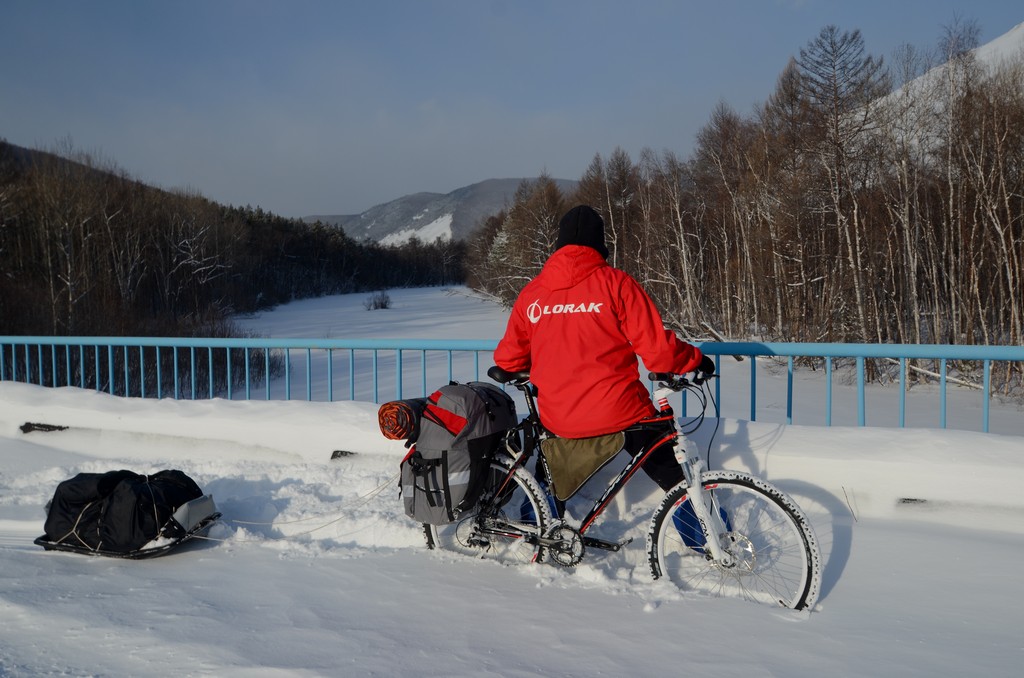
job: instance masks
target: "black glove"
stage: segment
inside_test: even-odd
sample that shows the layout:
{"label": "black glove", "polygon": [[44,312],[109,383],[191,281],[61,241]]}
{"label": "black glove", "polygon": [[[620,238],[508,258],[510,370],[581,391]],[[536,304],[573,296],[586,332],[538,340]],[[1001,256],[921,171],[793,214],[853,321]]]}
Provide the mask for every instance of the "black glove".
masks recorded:
{"label": "black glove", "polygon": [[714,374],[716,368],[714,360],[710,356],[704,355],[701,362],[696,371],[705,375],[709,375]]}

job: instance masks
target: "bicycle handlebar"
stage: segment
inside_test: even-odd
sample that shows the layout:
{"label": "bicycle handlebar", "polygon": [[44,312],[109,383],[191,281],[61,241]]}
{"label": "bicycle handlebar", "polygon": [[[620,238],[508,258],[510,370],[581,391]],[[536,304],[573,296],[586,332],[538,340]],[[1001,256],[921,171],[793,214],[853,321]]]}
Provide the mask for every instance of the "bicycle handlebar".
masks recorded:
{"label": "bicycle handlebar", "polygon": [[[667,387],[675,391],[679,391],[690,385],[700,386],[710,379],[719,377],[718,373],[702,373],[697,370],[692,378],[688,378],[684,375],[667,372],[650,372],[647,377],[652,381],[660,381]],[[528,383],[530,375],[529,371],[510,372],[496,365],[489,368],[487,373],[490,378],[499,383],[510,384],[521,387]]]}
{"label": "bicycle handlebar", "polygon": [[711,379],[719,377],[718,373],[703,373],[695,370],[693,378],[687,378],[685,375],[668,372],[650,372],[647,377],[652,381],[659,381],[664,386],[678,392],[686,388],[691,385],[700,386]]}

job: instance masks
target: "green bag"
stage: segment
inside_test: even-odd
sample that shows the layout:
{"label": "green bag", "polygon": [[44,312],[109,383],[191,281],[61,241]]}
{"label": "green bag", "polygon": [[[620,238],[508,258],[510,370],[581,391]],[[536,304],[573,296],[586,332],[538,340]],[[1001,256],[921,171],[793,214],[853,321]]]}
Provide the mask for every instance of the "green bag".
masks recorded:
{"label": "green bag", "polygon": [[595,437],[574,439],[553,437],[541,441],[541,446],[552,477],[553,491],[558,500],[565,501],[578,491],[583,484],[622,450],[625,439],[624,433],[620,432]]}

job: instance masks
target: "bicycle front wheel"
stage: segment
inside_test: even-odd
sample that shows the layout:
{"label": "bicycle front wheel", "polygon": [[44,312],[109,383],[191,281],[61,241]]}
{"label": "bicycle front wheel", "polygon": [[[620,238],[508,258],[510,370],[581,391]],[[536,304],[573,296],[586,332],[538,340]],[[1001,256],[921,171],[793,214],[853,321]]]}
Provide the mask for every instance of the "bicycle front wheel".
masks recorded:
{"label": "bicycle front wheel", "polygon": [[547,496],[533,476],[522,467],[517,468],[503,488],[501,486],[509,474],[513,461],[508,455],[500,454],[490,464],[484,491],[476,508],[461,513],[455,522],[444,525],[423,525],[427,546],[488,559],[512,563],[544,562],[546,551],[538,542],[550,523],[552,516]]}
{"label": "bicycle front wheel", "polygon": [[680,485],[669,492],[653,516],[648,534],[648,554],[653,578],[666,577],[681,588],[718,596],[733,597],[800,610],[814,605],[820,592],[821,558],[813,530],[800,508],[787,495],[768,483],[748,474],[726,471],[711,471],[702,475],[704,499],[711,514],[717,511],[725,528],[720,542],[731,557],[728,564],[717,563],[705,547],[703,535],[691,505],[687,486]]}

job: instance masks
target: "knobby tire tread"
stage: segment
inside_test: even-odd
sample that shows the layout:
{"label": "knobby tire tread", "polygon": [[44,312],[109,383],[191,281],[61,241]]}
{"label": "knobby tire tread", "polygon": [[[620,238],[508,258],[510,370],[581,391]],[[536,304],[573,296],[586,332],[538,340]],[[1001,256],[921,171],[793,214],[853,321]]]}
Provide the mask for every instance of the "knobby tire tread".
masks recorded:
{"label": "knobby tire tread", "polygon": [[[767,505],[776,507],[785,517],[784,525],[774,527],[775,531],[791,537],[798,534],[802,553],[802,582],[787,600],[774,600],[779,604],[797,610],[814,607],[821,589],[821,559],[816,537],[811,525],[797,504],[784,493],[765,481],[745,473],[726,471],[712,471],[702,474],[702,487],[707,491],[736,488],[761,498]],[[662,543],[671,527],[665,526],[688,493],[688,488],[681,485],[668,492],[652,518],[647,537],[649,562],[652,575],[656,580],[666,574],[667,565],[661,561],[668,544]],[[739,582],[739,578],[722,574],[709,565],[701,576],[699,583],[691,587],[678,581],[673,582],[685,591],[690,588],[719,595],[734,595],[742,598],[755,597],[740,584],[733,593],[723,593],[717,585]],[[698,572],[700,560],[695,560],[694,570]],[[760,598],[772,597],[767,593],[761,593]]]}

